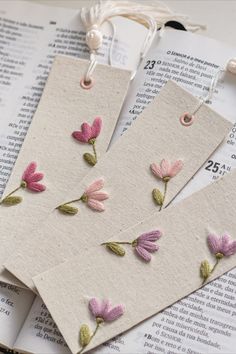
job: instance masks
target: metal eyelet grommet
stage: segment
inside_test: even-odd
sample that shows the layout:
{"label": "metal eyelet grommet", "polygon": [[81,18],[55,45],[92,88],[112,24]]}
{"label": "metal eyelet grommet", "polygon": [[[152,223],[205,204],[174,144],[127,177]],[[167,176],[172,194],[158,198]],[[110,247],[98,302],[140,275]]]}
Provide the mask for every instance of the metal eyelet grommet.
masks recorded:
{"label": "metal eyelet grommet", "polygon": [[180,120],[181,124],[185,126],[189,126],[193,124],[194,118],[195,117],[191,114],[187,112],[185,112],[180,118]]}
{"label": "metal eyelet grommet", "polygon": [[87,90],[92,88],[94,84],[94,80],[92,79],[88,80],[90,81],[85,81],[84,77],[82,80],[81,78],[80,84],[82,88]]}

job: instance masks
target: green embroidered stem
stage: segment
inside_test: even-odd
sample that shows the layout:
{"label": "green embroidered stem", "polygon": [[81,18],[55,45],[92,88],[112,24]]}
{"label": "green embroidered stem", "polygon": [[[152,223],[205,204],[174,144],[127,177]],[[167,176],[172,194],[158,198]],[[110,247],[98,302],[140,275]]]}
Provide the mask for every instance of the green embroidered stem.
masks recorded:
{"label": "green embroidered stem", "polygon": [[60,207],[67,205],[69,205],[73,203],[81,201],[85,203],[86,201],[87,203],[87,197],[84,193],[80,198],[72,200],[60,205],[57,207],[56,208],[56,209],[60,209]]}
{"label": "green embroidered stem", "polygon": [[212,274],[213,272],[217,266],[220,260],[220,258],[216,258],[216,261],[211,271]]}
{"label": "green embroidered stem", "polygon": [[94,139],[94,143],[93,141],[92,145],[93,150],[94,154],[95,160],[97,163],[97,157],[96,146],[96,142]]}
{"label": "green embroidered stem", "polygon": [[161,205],[160,206],[159,211],[161,211],[163,207],[165,200],[167,192],[167,187],[168,181],[164,181],[164,188],[163,201]]}
{"label": "green embroidered stem", "polygon": [[19,190],[24,186],[21,185],[15,189],[5,197],[5,198],[0,201],[0,204],[4,203],[4,199],[5,200],[9,197],[14,193]]}
{"label": "green embroidered stem", "polygon": [[111,243],[119,244],[123,244],[132,245],[132,242],[121,242],[113,241],[111,242],[107,242],[100,244],[103,245],[109,245]]}
{"label": "green embroidered stem", "polygon": [[91,336],[89,341],[87,345],[83,346],[81,349],[77,354],[81,354],[87,346],[88,344],[89,346],[89,344],[96,334],[100,326],[100,324],[104,321],[100,322],[102,321],[99,319],[97,319],[97,324],[95,330]]}

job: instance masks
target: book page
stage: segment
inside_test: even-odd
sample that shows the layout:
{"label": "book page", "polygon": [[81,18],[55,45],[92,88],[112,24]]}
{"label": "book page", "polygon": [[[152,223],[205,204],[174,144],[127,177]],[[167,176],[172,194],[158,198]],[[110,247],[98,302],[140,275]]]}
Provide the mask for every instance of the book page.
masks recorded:
{"label": "book page", "polygon": [[[74,10],[33,4],[26,2],[13,0],[9,2],[2,0],[0,4],[0,53],[1,57],[0,68],[0,113],[1,117],[0,126],[0,197],[3,192],[23,142],[44,88],[55,55],[60,54],[83,58],[89,58],[89,52],[85,42],[85,33],[79,15],[79,10]],[[133,70],[139,61],[139,52],[146,34],[146,29],[142,26],[125,18],[116,18],[113,22],[116,28],[115,42],[112,51],[112,66]],[[18,290],[17,297],[15,292],[8,292],[9,302],[14,303],[15,310],[10,312],[7,321],[5,311],[8,311],[8,306],[0,312],[0,343],[11,348],[31,306],[32,296],[27,297],[22,290]],[[98,54],[98,62],[107,63],[112,39],[112,30],[110,24],[105,24],[102,29],[104,34],[103,45]],[[133,30],[138,36],[133,38]],[[0,286],[5,286],[2,282]]]}
{"label": "book page", "polygon": [[14,286],[4,283],[0,283],[0,327],[1,345],[11,348],[13,347],[19,332],[19,330],[23,324],[28,313],[35,296],[31,291],[23,289],[18,288]]}
{"label": "book page", "polygon": [[40,298],[38,296],[34,302],[20,333],[18,337],[14,346],[15,350],[30,352],[37,354],[70,354],[70,351],[67,346],[57,327],[52,319],[50,314]]}

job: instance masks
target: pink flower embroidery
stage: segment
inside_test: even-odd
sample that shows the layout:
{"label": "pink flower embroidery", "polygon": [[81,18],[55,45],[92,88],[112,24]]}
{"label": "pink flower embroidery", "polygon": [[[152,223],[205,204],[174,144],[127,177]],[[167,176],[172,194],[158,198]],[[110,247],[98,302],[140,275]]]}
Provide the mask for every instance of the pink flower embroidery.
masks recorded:
{"label": "pink flower embroidery", "polygon": [[154,200],[156,204],[160,206],[159,211],[162,209],[166,197],[167,191],[167,185],[170,180],[174,177],[182,170],[183,166],[183,162],[182,160],[178,160],[171,164],[165,159],[163,159],[160,165],[153,163],[150,166],[151,170],[153,174],[164,182],[164,191],[163,195],[159,189],[153,189],[152,194]]}
{"label": "pink flower embroidery", "polygon": [[211,275],[222,258],[231,256],[232,255],[236,254],[236,240],[232,240],[230,236],[226,234],[222,236],[218,236],[214,234],[209,234],[207,238],[208,245],[211,252],[215,255],[216,261],[213,267],[210,264],[207,260],[202,261],[200,267],[200,274],[203,279],[202,285],[203,284],[204,284],[209,277]]}
{"label": "pink flower embroidery", "polygon": [[111,305],[110,301],[108,300],[99,301],[98,299],[94,298],[92,298],[89,302],[89,308],[92,314],[96,319],[96,321],[101,322],[108,322],[113,321],[117,319],[124,314],[124,306],[122,305],[118,305],[112,308]]}
{"label": "pink flower embroidery", "polygon": [[105,322],[111,322],[117,319],[123,315],[124,313],[124,306],[120,304],[114,307],[112,307],[110,301],[108,300],[99,301],[97,298],[92,298],[89,302],[88,306],[91,313],[94,318],[95,318],[96,322],[96,327],[92,334],[89,327],[89,326],[85,324],[82,325],[80,329],[80,334],[79,334],[81,349],[77,354],[81,354],[91,341],[93,339],[101,325]]}
{"label": "pink flower embroidery", "polygon": [[101,212],[105,210],[105,206],[102,202],[110,197],[109,196],[105,191],[101,191],[104,185],[104,181],[102,178],[95,181],[88,187],[80,198],[76,199],[73,200],[59,206],[57,209],[64,213],[73,215],[77,214],[78,210],[78,208],[72,206],[69,204],[76,202],[82,201],[82,202],[87,204],[91,209]]}
{"label": "pink flower embroidery", "polygon": [[104,245],[111,251],[119,256],[124,256],[125,254],[125,250],[119,245],[130,245],[134,248],[136,252],[141,258],[147,262],[151,262],[151,254],[158,251],[159,250],[159,246],[157,244],[153,243],[158,240],[162,235],[161,231],[157,230],[155,230],[148,232],[144,233],[137,238],[131,242],[125,241],[119,242],[121,241],[114,241],[102,243],[102,245]]}
{"label": "pink flower embroidery", "polygon": [[87,122],[86,124],[86,122],[81,125],[81,131],[74,131],[72,134],[73,137],[77,140],[83,143],[89,143],[91,139],[96,139],[99,135],[101,130],[102,124],[102,120],[100,117],[96,117],[98,118],[95,118],[93,123],[91,127]]}
{"label": "pink flower embroidery", "polygon": [[178,160],[176,161],[172,164],[170,164],[167,160],[163,159],[161,162],[160,166],[155,163],[152,163],[151,165],[151,169],[154,175],[159,178],[162,179],[163,179],[164,182],[168,182],[169,180],[175,176],[182,170],[183,166],[183,162],[182,160]]}
{"label": "pink flower embroidery", "polygon": [[97,155],[96,148],[95,143],[96,145],[96,139],[99,135],[101,131],[102,125],[102,120],[100,117],[96,117],[98,118],[95,118],[93,123],[91,126],[87,123],[86,122],[81,125],[81,131],[74,131],[72,134],[73,138],[77,140],[82,143],[86,143],[92,145],[94,154],[86,153],[83,156],[85,161],[92,166],[94,166],[97,162]]}
{"label": "pink flower embroidery", "polygon": [[87,203],[87,204],[90,208],[100,212],[105,210],[104,204],[101,202],[109,198],[109,194],[103,191],[99,191],[103,188],[104,184],[104,180],[103,179],[99,179],[94,182],[86,189],[84,194],[82,198],[83,198],[83,201]]}
{"label": "pink flower embroidery", "polygon": [[35,172],[37,167],[37,166],[36,162],[31,162],[27,167],[23,174],[22,179],[21,186],[35,192],[41,192],[45,190],[46,188],[43,184],[39,183],[38,182],[42,180],[44,176],[44,174],[40,172]]}
{"label": "pink flower embroidery", "polygon": [[4,204],[10,206],[18,204],[22,202],[22,197],[14,195],[13,194],[17,191],[22,188],[27,189],[34,192],[41,192],[45,191],[46,187],[42,184],[37,182],[42,180],[44,176],[44,174],[40,172],[35,172],[37,167],[37,166],[36,162],[31,162],[27,167],[24,172],[22,176],[22,180],[20,186],[18,187],[6,196],[0,203],[0,204]]}

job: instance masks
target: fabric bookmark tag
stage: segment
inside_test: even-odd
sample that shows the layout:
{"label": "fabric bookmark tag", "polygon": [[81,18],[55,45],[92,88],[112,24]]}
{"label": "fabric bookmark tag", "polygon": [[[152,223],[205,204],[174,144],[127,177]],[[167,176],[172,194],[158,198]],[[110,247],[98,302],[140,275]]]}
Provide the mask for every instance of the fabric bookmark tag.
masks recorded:
{"label": "fabric bookmark tag", "polygon": [[0,240],[1,244],[0,255],[0,267],[1,271],[0,280],[13,282],[3,270],[2,264],[22,242],[24,234],[32,238],[32,231],[60,201],[62,196],[79,183],[106,151],[115,127],[130,81],[130,72],[105,65],[97,65],[93,74],[94,84],[90,89],[84,89],[80,82],[83,78],[88,66],[88,61],[59,56],[55,60],[42,97],[24,143],[17,160],[12,174],[0,203]]}
{"label": "fabric bookmark tag", "polygon": [[[236,170],[201,191],[153,216],[148,219],[124,232],[110,238],[110,242],[117,242],[137,240],[138,245],[126,246],[126,253],[124,257],[113,254],[100,245],[91,250],[78,252],[77,256],[72,260],[38,276],[33,279],[42,298],[50,312],[70,349],[74,354],[83,349],[87,351],[129,329],[140,322],[157,313],[196,290],[207,282],[211,281],[236,266],[236,221],[232,205],[236,205]],[[151,250],[151,244],[157,248],[152,250],[152,260],[148,263],[144,262],[135,248],[140,247]],[[82,335],[85,328],[90,329],[86,333],[89,339],[99,321],[98,329],[94,337],[88,343],[82,340]],[[114,310],[107,301],[101,305],[101,300],[110,300]],[[103,236],[102,242],[109,241]],[[73,312],[73,316],[67,316]]]}
{"label": "fabric bookmark tag", "polygon": [[174,83],[170,81],[158,96],[144,111],[133,125],[83,180],[72,190],[66,196],[40,227],[23,241],[22,245],[14,255],[4,264],[8,270],[29,287],[34,288],[32,277],[76,255],[79,251],[87,249],[98,244],[105,239],[137,223],[166,206],[186,184],[217,147],[232,126],[215,112],[205,105],[199,110],[192,125],[186,126],[181,123],[180,117],[187,111],[193,111],[199,103],[197,99]]}

